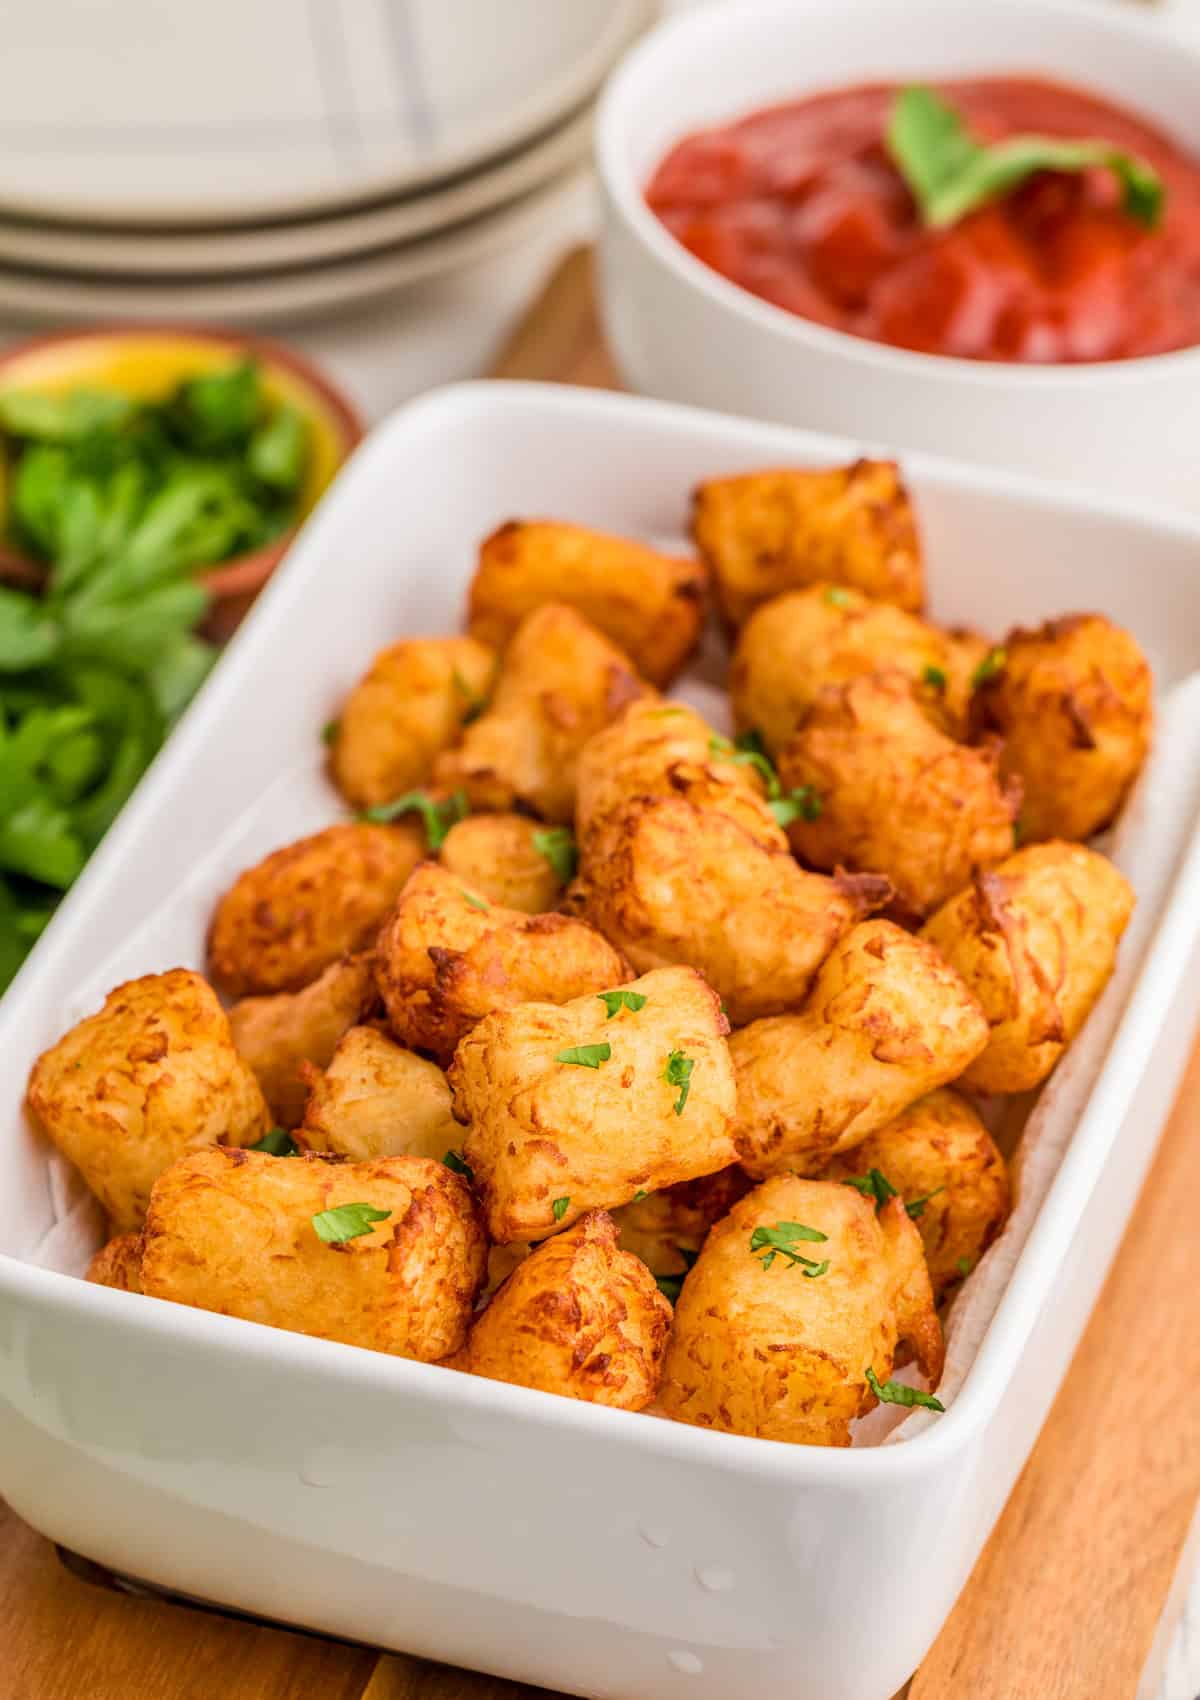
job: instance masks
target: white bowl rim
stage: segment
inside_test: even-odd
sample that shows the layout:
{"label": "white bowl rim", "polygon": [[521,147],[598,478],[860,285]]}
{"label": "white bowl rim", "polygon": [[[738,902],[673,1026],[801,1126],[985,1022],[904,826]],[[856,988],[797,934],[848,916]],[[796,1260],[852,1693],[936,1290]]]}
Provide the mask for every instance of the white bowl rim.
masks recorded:
{"label": "white bowl rim", "polygon": [[[643,245],[684,284],[760,330],[809,348],[914,379],[991,389],[1020,383],[1023,387],[1085,389],[1111,384],[1124,386],[1161,378],[1194,377],[1200,366],[1200,344],[1160,354],[1105,361],[1041,363],[981,360],[903,349],[816,323],[767,301],[730,280],[691,254],[647,207],[642,186],[626,162],[622,145],[629,126],[632,87],[648,65],[671,59],[678,44],[716,28],[736,26],[738,35],[795,15],[799,7],[820,5],[821,0],[743,0],[736,6],[702,5],[663,21],[626,55],[605,86],[597,109],[594,149],[597,169],[605,195]],[[973,5],[999,11],[1023,10],[1066,18],[1087,28],[1141,44],[1165,45],[1192,60],[1200,83],[1200,41],[1170,30],[1170,20],[1145,18],[1130,8],[1101,10],[1090,0],[973,0]],[[843,20],[859,7],[873,6],[878,0],[838,0]],[[961,10],[957,0],[941,0],[949,14]]]}

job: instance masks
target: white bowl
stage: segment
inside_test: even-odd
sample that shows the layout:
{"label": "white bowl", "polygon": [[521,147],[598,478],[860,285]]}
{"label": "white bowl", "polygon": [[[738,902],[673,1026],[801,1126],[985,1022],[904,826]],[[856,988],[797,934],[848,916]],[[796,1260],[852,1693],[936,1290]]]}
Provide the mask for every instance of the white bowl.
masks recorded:
{"label": "white bowl", "polygon": [[644,203],[644,186],[669,147],[691,132],[808,91],[868,82],[1024,72],[1075,83],[1143,113],[1200,156],[1200,43],[1128,7],[1097,7],[1075,0],[841,0],[753,0],[688,13],[658,28],[627,58],[602,97],[596,149],[603,191],[602,297],[606,334],[627,384],[655,396],[1026,470],[1200,509],[1200,349],[1118,362],[1037,367],[978,362],[899,350],[819,326],[767,303],[708,268],[677,242]]}

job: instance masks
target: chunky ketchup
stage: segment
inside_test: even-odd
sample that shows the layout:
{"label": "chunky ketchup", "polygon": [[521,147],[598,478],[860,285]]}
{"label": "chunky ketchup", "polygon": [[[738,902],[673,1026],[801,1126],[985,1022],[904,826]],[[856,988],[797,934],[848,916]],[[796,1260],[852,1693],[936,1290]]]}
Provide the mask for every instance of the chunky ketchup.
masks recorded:
{"label": "chunky ketchup", "polygon": [[680,141],[660,164],[647,190],[648,204],[677,239],[704,263],[756,295],[807,319],[876,341],[925,352],[984,360],[1046,363],[1119,360],[1200,345],[1200,163],[1138,116],[1082,90],[1030,78],[1004,77],[942,83],[936,92],[960,112],[976,139],[989,143],[1017,133],[1104,140],[1148,160],[1166,185],[1164,217],[1150,230],[1124,212],[1117,180],[1103,168],[1076,174],[1043,172],[947,229],[926,229],[883,140],[897,87],[879,84],[839,90],[763,110]]}

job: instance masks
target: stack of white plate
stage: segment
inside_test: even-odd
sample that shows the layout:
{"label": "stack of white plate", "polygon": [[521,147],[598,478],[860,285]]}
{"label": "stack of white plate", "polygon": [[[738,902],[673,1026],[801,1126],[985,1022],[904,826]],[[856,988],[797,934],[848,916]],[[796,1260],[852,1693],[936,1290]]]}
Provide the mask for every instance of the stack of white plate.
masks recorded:
{"label": "stack of white plate", "polygon": [[6,34],[0,61],[0,316],[25,319],[266,321],[310,315],[429,277],[523,240],[589,154],[592,105],[605,75],[656,9],[653,0],[217,0],[171,5],[161,0],[38,0]]}

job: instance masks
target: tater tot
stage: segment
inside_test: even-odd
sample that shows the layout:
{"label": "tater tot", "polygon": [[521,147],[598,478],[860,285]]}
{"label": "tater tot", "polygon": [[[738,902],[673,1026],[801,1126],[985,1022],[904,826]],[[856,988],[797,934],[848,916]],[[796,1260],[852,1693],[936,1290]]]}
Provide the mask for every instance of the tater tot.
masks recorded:
{"label": "tater tot", "polygon": [[704,617],[708,574],[698,560],[667,556],[639,542],[556,521],[510,521],[484,540],[469,594],[469,628],[473,636],[502,649],[527,614],[551,601],[569,605],[627,654],[642,675],[656,685],[669,685],[696,647]]}
{"label": "tater tot", "polygon": [[227,1016],[205,979],[183,968],[126,982],[109,993],[101,1011],[79,1022],[37,1060],[28,1080],[28,1103],[35,1120],[60,1151],[74,1163],[106,1211],[117,1234],[141,1227],[153,1184],[162,1171],[186,1153],[217,1144],[241,1145],[255,1142],[270,1128],[270,1114],[256,1079],[235,1048]]}
{"label": "tater tot", "polygon": [[140,1232],[129,1232],[112,1239],[93,1256],[86,1272],[86,1279],[90,1282],[107,1286],[119,1290],[138,1293],[142,1292],[141,1271],[142,1237]]}
{"label": "tater tot", "polygon": [[639,971],[681,962],[699,970],[718,993],[734,1026],[802,1003],[816,971],[834,944],[857,920],[891,899],[888,879],[872,875],[825,876],[801,870],[787,850],[785,838],[768,815],[768,829],[778,835],[779,848],[772,850],[726,812],[679,797],[637,799],[612,812],[584,839],[577,897],[585,914]]}
{"label": "tater tot", "polygon": [[960,974],[982,1006],[990,1030],[987,1045],[964,1069],[964,1082],[979,1091],[1005,1094],[1030,1090],[1044,1080],[1085,1021],[1112,974],[1117,948],[1136,901],[1128,881],[1105,857],[1081,845],[1052,840],[1021,849],[947,902],[927,921],[922,934]]}
{"label": "tater tot", "polygon": [[301,990],[341,957],[368,948],[425,848],[422,827],[408,821],[393,825],[354,823],[335,825],[274,852],[241,874],[216,907],[209,935],[208,955],[210,975],[221,990],[233,997]]}
{"label": "tater tot", "polygon": [[642,1410],[656,1395],[671,1322],[671,1307],[659,1292],[652,1274],[638,1258],[618,1248],[616,1226],[603,1211],[591,1211],[568,1231],[549,1239],[520,1262],[473,1325],[467,1347],[455,1365],[475,1374],[564,1396],[632,1411]]}
{"label": "tater tot", "polygon": [[712,1231],[685,1282],[676,1309],[660,1392],[664,1414],[693,1425],[787,1442],[844,1447],[850,1444],[850,1423],[877,1403],[866,1376],[869,1368],[881,1385],[890,1379],[899,1342],[911,1345],[925,1378],[935,1387],[942,1371],[943,1345],[919,1235],[897,1199],[877,1213],[873,1202],[844,1186],[782,1174],[753,1189]]}
{"label": "tater tot", "polygon": [[308,1150],[344,1155],[355,1162],[407,1153],[440,1161],[459,1144],[460,1130],[451,1113],[451,1092],[441,1069],[434,1063],[398,1045],[373,1027],[352,1027],[340,1041],[326,1070],[308,1069],[311,1092],[297,1139]]}
{"label": "tater tot", "polygon": [[821,1178],[845,1182],[852,1178],[861,1182],[873,1169],[895,1190],[916,1223],[924,1248],[935,1299],[940,1302],[969,1272],[1003,1227],[1010,1210],[1010,1185],[1004,1158],[974,1108],[960,1093],[944,1087],[919,1100],[891,1122],[831,1162]]}
{"label": "tater tot", "polygon": [[235,1046],[257,1077],[276,1124],[293,1129],[303,1116],[308,1090],[301,1065],[326,1066],[343,1034],[371,1011],[378,1001],[371,957],[367,952],[337,960],[308,986],[296,993],[242,999],[228,1011]]}
{"label": "tater tot", "polygon": [[907,678],[895,671],[863,676],[845,685],[826,687],[779,755],[779,778],[786,792],[803,791],[811,802],[787,828],[793,849],[811,867],[881,873],[892,882],[897,912],[918,920],[981,872],[1003,860],[1013,849],[1013,824],[1020,801],[1020,781],[1000,785],[996,745],[974,748],[955,742],[933,726],[916,702]]}
{"label": "tater tot", "polygon": [[957,972],[927,942],[886,921],[875,919],[857,925],[836,945],[817,976],[810,998],[799,1013],[755,1021],[732,1036],[730,1046],[737,1077],[739,1158],[751,1175],[764,1176],[786,1168],[809,1175],[820,1172],[834,1153],[846,1150],[889,1122],[915,1100],[961,1075],[988,1043],[988,1025],[979,1003]]}
{"label": "tater tot", "polygon": [[590,1210],[628,1203],[639,1191],[651,1191],[724,1168],[737,1158],[731,1134],[736,1100],[725,1034],[729,1030],[714,993],[693,970],[673,966],[603,994],[591,993],[561,1005],[528,1002],[489,1016],[461,1041],[449,1073],[456,1117],[467,1125],[463,1150],[484,1203],[491,1237],[501,1243],[539,1238],[576,1221]]}
{"label": "tater tot", "polygon": [[392,1031],[402,1043],[448,1060],[462,1036],[486,1014],[529,1000],[560,1002],[622,982],[631,973],[620,953],[586,922],[561,914],[531,915],[490,903],[435,863],[424,863],[417,869],[405,888],[378,940],[376,975]]}
{"label": "tater tot", "polygon": [[1132,635],[1099,615],[1077,614],[1053,620],[1034,631],[1012,631],[979,686],[975,706],[977,724],[1004,737],[1003,771],[1019,776],[1023,784],[1022,831],[1026,842],[1055,838],[1083,840],[1113,822],[1146,757],[1152,733],[1152,677],[1149,664]]}
{"label": "tater tot", "polygon": [[491,692],[497,657],[491,648],[469,637],[407,639],[382,650],[345,702],[334,725],[329,762],[333,780],[350,804],[362,808],[386,803],[429,780],[435,758],[457,740],[466,722],[478,713]]}
{"label": "tater tot", "polygon": [[967,634],[946,632],[915,616],[842,587],[825,584],[780,596],[759,608],[740,631],[731,664],[729,683],[735,723],[740,731],[758,730],[771,753],[780,751],[825,686],[840,685],[885,668],[899,671],[911,682],[915,699],[931,722],[949,735],[961,739],[967,735],[974,669],[987,650],[986,641]]}
{"label": "tater tot", "polygon": [[595,734],[581,750],[577,773],[576,829],[581,839],[609,813],[632,798],[686,794],[731,813],[776,848],[783,845],[776,823],[761,806],[765,786],[753,763],[733,759],[732,747],[692,707],[646,700],[633,703],[610,726]]}
{"label": "tater tot", "polygon": [[[171,1167],[156,1183],[143,1236],[142,1279],[146,1294],[256,1322],[424,1361],[433,1361],[458,1351],[465,1341],[474,1302],[486,1269],[486,1239],[467,1183],[440,1163],[405,1154],[356,1163],[216,1149],[194,1154]],[[356,1206],[368,1206],[379,1218],[364,1218]],[[320,1231],[337,1236],[366,1229],[330,1243]]]}
{"label": "tater tot", "polygon": [[562,895],[574,854],[569,828],[550,828],[517,814],[485,814],[469,816],[451,828],[440,848],[438,860],[447,871],[491,903],[532,915],[554,910]]}
{"label": "tater tot", "polygon": [[576,768],[580,751],[589,737],[613,720],[629,702],[654,692],[623,653],[573,609],[560,603],[547,603],[523,619],[505,653],[492,700],[487,710],[469,726],[459,747],[440,756],[434,768],[435,782],[449,790],[463,789],[474,807],[492,810],[526,810],[551,823],[570,824],[574,813]]}
{"label": "tater tot", "polygon": [[755,607],[782,592],[824,581],[853,588],[877,600],[919,613],[924,601],[924,574],[919,538],[909,498],[895,462],[860,460],[851,465],[819,470],[781,468],[700,483],[693,497],[692,536],[712,575],[717,605],[729,626],[740,627]]}
{"label": "tater tot", "polygon": [[739,1165],[733,1165],[709,1175],[677,1184],[636,1199],[612,1212],[621,1247],[642,1259],[654,1275],[675,1283],[692,1264],[711,1228],[753,1185]]}

